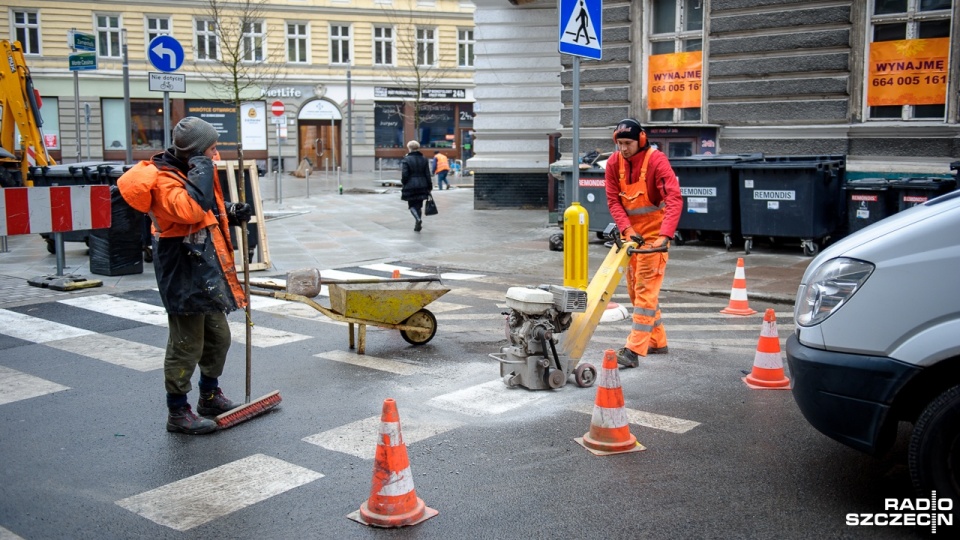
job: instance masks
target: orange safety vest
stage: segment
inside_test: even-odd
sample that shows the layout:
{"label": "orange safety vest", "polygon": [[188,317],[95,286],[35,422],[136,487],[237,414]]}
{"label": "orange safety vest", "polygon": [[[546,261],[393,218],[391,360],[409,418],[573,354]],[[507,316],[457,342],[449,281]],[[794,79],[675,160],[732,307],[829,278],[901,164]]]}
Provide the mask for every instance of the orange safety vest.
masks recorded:
{"label": "orange safety vest", "polygon": [[435,173],[438,173],[444,171],[449,171],[450,169],[448,157],[443,154],[439,153],[436,156],[437,161]]}
{"label": "orange safety vest", "polygon": [[659,150],[651,147],[647,150],[642,163],[638,182],[629,185],[625,165],[626,160],[621,153],[619,157],[619,165],[620,201],[626,212],[634,231],[643,238],[645,243],[651,244],[657,240],[665,212],[665,202],[655,206],[647,195],[646,173],[651,155]]}

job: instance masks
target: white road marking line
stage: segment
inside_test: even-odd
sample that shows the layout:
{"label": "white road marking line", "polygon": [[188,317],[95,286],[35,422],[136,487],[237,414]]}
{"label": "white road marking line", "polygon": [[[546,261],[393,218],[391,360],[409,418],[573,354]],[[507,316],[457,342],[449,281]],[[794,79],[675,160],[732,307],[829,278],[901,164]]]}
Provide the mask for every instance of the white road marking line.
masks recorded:
{"label": "white road marking line", "polygon": [[337,350],[333,350],[312,355],[329,360],[392,373],[399,375],[410,375],[422,372],[426,369],[421,366],[412,365],[407,363],[372,356]]}
{"label": "white road marking line", "polygon": [[116,502],[119,506],[163,526],[180,531],[186,531],[261,501],[322,478],[323,474],[262,454],[257,454]]}
{"label": "white road marking line", "polygon": [[43,343],[63,339],[75,338],[95,333],[90,331],[7,310],[0,309],[0,332],[11,337],[34,343]]}
{"label": "white road marking line", "polygon": [[[739,318],[743,320],[749,320],[753,318],[761,319],[756,323],[759,328],[762,324],[762,319],[765,313],[759,312],[747,317],[726,314],[714,313],[695,312],[693,313],[684,313],[664,312],[662,308],[662,318],[666,324],[673,319],[701,319],[714,318],[722,320],[735,320]],[[782,319],[792,319],[793,312],[775,312],[778,321]]]}
{"label": "white road marking line", "polygon": [[68,387],[6,367],[0,365],[0,405],[70,389]]}
{"label": "white road marking line", "polygon": [[460,287],[453,287],[449,294],[482,299],[502,303],[505,301],[506,290],[502,291],[477,290]]}
{"label": "white road marking line", "polygon": [[67,299],[59,301],[61,303],[104,314],[135,321],[147,324],[166,327],[168,323],[167,313],[162,306],[156,306],[152,304],[125,299],[109,295],[94,295]]}
{"label": "white road marking line", "polygon": [[296,303],[290,301],[269,297],[255,295],[251,295],[250,302],[251,300],[251,309],[256,310],[266,310],[275,306]]}
{"label": "white road marking line", "polygon": [[469,308],[470,306],[462,304],[451,303],[437,300],[427,305],[427,309],[433,313],[436,314],[452,311]]}
{"label": "white road marking line", "polygon": [[[62,303],[108,315],[128,319],[147,324],[164,327],[168,327],[168,318],[164,307],[107,295],[90,296],[73,298],[59,301]],[[309,336],[267,328],[257,325],[255,321],[252,331],[252,345],[256,347],[268,347],[308,339],[312,336]],[[245,322],[229,322],[232,340],[239,343],[245,342]]]}
{"label": "white road marking line", "polygon": [[329,269],[320,271],[322,284],[324,280],[356,280],[360,279],[367,280],[372,279],[385,280],[390,278],[384,276],[377,276],[353,272]]}
{"label": "white road marking line", "polygon": [[508,388],[501,379],[488,382],[435,397],[425,402],[429,405],[442,409],[478,417],[499,414],[534,402],[549,396],[551,392],[542,392],[532,391],[522,388]]}
{"label": "white road marking line", "polygon": [[501,323],[505,320],[505,316],[498,313],[486,313],[484,314],[444,314],[436,316],[438,321],[459,320],[484,320],[497,321]]}
{"label": "white road marking line", "polygon": [[104,334],[92,334],[80,337],[47,342],[45,345],[64,351],[99,360],[122,367],[128,368],[143,372],[161,369],[163,365],[165,353],[164,349],[145,344],[122,339]]}
{"label": "white road marking line", "polygon": [[0,540],[24,540],[23,538],[15,534],[11,531],[0,526]]}
{"label": "white road marking line", "polygon": [[[338,427],[303,438],[302,440],[326,449],[347,454],[363,459],[373,459],[375,455],[381,417],[375,416]],[[405,444],[409,445],[436,435],[461,427],[463,423],[452,421],[433,421],[425,422],[405,417],[401,414],[401,431]]]}
{"label": "white road marking line", "polygon": [[[700,425],[698,422],[641,411],[625,407],[624,409],[629,422],[638,425],[651,428],[678,434],[683,434]],[[592,414],[594,406],[586,403],[579,403],[572,406],[571,410],[587,414]]]}
{"label": "white road marking line", "polygon": [[453,325],[445,324],[442,326],[438,326],[438,332],[449,333],[473,333],[478,335],[482,334],[484,335],[488,334],[497,336],[503,339],[506,345],[506,337],[504,328],[504,324],[502,321],[493,325],[486,324],[470,326],[466,325]]}

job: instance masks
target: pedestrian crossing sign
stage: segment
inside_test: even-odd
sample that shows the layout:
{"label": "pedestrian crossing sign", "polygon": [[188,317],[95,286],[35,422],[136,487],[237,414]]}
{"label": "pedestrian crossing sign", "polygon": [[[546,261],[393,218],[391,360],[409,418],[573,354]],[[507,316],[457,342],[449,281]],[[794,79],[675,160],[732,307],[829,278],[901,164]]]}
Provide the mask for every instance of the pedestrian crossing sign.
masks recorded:
{"label": "pedestrian crossing sign", "polygon": [[602,0],[559,0],[559,52],[565,54],[600,60],[602,56]]}

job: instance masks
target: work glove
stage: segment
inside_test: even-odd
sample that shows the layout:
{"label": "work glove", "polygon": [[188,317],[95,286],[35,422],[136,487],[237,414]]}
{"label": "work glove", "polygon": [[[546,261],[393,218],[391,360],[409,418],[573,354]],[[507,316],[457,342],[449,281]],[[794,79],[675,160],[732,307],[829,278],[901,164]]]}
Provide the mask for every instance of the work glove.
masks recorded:
{"label": "work glove", "polygon": [[227,209],[228,223],[231,225],[238,225],[249,222],[253,213],[253,209],[251,205],[247,203],[232,203]]}
{"label": "work glove", "polygon": [[188,163],[189,167],[186,187],[189,194],[201,207],[205,211],[209,211],[214,207],[215,201],[214,188],[215,172],[213,161],[209,158],[203,155],[195,155],[189,159]]}

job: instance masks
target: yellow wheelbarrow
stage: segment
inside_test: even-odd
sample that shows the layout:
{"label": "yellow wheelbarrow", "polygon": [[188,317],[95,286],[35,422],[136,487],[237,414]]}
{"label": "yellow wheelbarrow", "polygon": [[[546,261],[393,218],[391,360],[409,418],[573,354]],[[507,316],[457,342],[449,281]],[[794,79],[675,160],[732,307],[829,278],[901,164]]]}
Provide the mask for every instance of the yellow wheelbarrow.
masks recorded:
{"label": "yellow wheelbarrow", "polygon": [[[280,290],[271,292],[251,290],[251,294],[298,302],[308,305],[335,321],[348,323],[349,349],[356,348],[359,354],[365,354],[367,325],[399,330],[403,339],[413,345],[423,345],[433,338],[437,329],[436,316],[424,307],[451,290],[442,286],[439,276],[424,277],[346,280],[325,280],[321,283],[328,286],[330,302],[329,309],[311,298],[319,294],[321,281],[319,271],[313,269],[290,271],[286,284],[282,285],[268,280],[250,284],[260,287]],[[355,343],[354,325],[358,326]]]}

